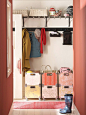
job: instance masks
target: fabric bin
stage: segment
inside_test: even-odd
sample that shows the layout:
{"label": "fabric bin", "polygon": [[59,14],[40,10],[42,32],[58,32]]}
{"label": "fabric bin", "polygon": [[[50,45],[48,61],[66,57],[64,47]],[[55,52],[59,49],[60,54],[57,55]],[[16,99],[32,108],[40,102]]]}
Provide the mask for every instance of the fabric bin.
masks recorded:
{"label": "fabric bin", "polygon": [[41,87],[38,86],[40,85],[31,86],[33,85],[29,86],[31,85],[26,85],[25,83],[25,98],[40,98],[41,96]]}
{"label": "fabric bin", "polygon": [[55,86],[43,86],[42,89],[42,96],[43,100],[45,98],[53,98],[57,99],[58,98],[57,87]]}
{"label": "fabric bin", "polygon": [[25,84],[30,85],[39,85],[41,82],[40,78],[41,78],[39,73],[25,73]]}
{"label": "fabric bin", "polygon": [[64,95],[67,94],[73,94],[73,86],[63,86],[59,87],[59,98],[64,98]]}

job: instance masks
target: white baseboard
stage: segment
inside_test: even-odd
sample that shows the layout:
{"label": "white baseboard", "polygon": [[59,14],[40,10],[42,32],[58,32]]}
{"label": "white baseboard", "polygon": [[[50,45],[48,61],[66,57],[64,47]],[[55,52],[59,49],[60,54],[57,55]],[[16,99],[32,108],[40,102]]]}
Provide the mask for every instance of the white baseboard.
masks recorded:
{"label": "white baseboard", "polygon": [[13,102],[12,104],[8,115],[12,115],[13,109]]}
{"label": "white baseboard", "polygon": [[76,114],[79,115],[80,115],[80,114],[76,106],[75,105]]}
{"label": "white baseboard", "polygon": [[74,108],[73,108],[75,111],[75,115],[80,115],[79,111],[78,110],[73,101]]}

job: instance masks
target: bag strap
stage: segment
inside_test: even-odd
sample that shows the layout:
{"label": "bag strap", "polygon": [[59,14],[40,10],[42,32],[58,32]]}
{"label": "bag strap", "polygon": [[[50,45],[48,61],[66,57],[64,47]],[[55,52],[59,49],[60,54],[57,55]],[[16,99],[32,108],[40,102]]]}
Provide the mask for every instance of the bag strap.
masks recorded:
{"label": "bag strap", "polygon": [[[50,65],[47,65],[45,68],[45,72],[48,72],[48,71],[47,67],[49,67],[52,73],[52,69]],[[47,70],[47,71],[46,71],[46,70]]]}
{"label": "bag strap", "polygon": [[[43,65],[42,64],[40,71],[40,73],[43,73],[45,71],[45,67],[47,66]],[[44,71],[43,69],[44,66]]]}

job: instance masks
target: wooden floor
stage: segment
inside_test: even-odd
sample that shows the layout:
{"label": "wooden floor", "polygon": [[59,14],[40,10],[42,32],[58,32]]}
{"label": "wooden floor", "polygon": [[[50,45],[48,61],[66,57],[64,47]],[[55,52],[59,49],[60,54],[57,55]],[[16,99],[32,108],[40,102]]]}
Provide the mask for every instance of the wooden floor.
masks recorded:
{"label": "wooden floor", "polygon": [[[10,113],[8,114],[11,115],[65,115],[65,114],[61,114],[59,113],[59,109],[11,109]],[[68,115],[80,115],[77,110],[74,104],[72,106],[72,113],[70,114],[66,114]],[[21,100],[22,102],[26,100]],[[18,101],[18,100],[17,99],[17,101]]]}

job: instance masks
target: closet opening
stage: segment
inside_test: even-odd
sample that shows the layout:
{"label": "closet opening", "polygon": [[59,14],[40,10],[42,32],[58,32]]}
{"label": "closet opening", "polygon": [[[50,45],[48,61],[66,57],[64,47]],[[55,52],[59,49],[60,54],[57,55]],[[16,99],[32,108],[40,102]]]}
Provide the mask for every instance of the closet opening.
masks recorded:
{"label": "closet opening", "polygon": [[13,0],[13,89],[14,109],[43,109],[42,106],[45,109],[57,109],[64,108],[65,104],[64,94],[73,94],[73,2],[72,0],[68,1],[58,1],[54,0],[53,2],[50,0],[43,0],[39,1],[35,0],[30,1],[30,0],[23,1],[21,0],[19,1]]}

